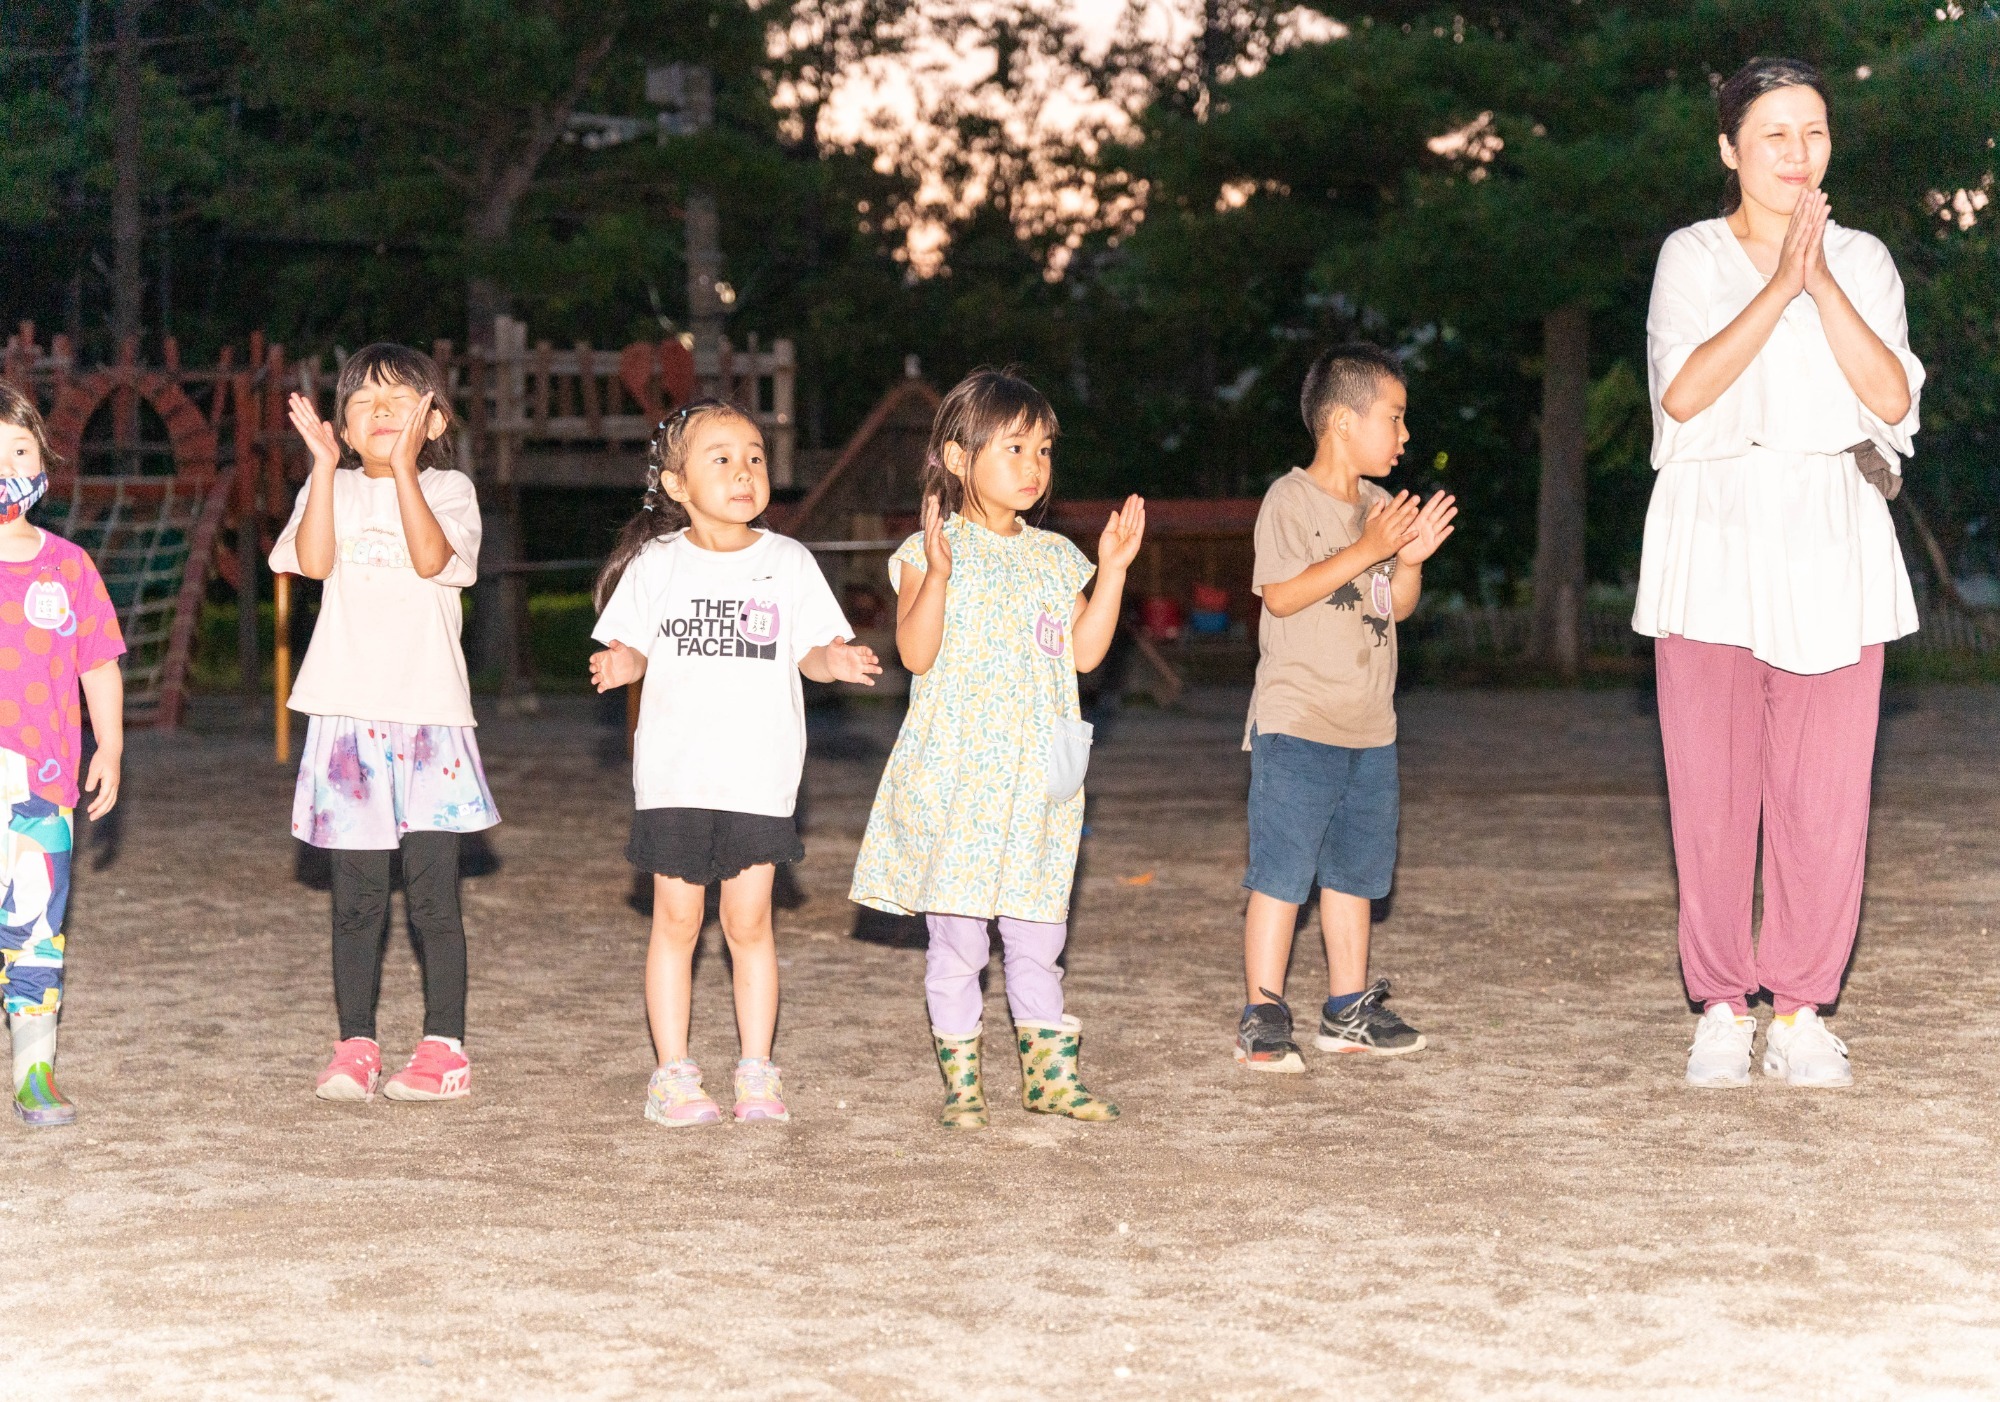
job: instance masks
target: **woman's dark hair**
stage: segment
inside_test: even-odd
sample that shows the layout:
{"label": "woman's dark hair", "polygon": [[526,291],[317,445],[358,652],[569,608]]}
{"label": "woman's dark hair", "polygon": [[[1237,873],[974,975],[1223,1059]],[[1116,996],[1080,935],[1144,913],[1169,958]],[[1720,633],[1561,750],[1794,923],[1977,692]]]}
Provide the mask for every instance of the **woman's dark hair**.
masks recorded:
{"label": "woman's dark hair", "polygon": [[715,414],[726,415],[754,422],[741,408],[722,399],[706,398],[686,403],[658,424],[648,446],[646,488],[641,509],[621,528],[612,551],[593,584],[593,607],[602,612],[627,567],[650,542],[686,528],[691,521],[683,505],[666,493],[662,477],[684,478],[690,441],[697,423]]}
{"label": "woman's dark hair", "polygon": [[337,381],[334,423],[342,445],[342,467],[359,467],[360,457],[344,438],[349,400],[368,383],[409,387],[420,396],[428,392],[433,397],[432,410],[443,416],[444,430],[435,438],[426,438],[417,455],[418,468],[450,469],[456,466],[456,449],[452,432],[456,422],[447,382],[433,359],[420,351],[396,343],[378,342],[364,347],[350,355],[342,367]]}
{"label": "woman's dark hair", "polygon": [[[1748,111],[1757,100],[1770,92],[1789,87],[1809,87],[1831,108],[1831,103],[1819,70],[1804,61],[1780,57],[1752,57],[1716,89],[1720,132],[1734,148]],[[1720,212],[1725,215],[1733,214],[1740,206],[1742,197],[1738,174],[1734,169],[1728,171]]]}
{"label": "woman's dark hair", "polygon": [[36,440],[41,455],[44,472],[50,471],[62,461],[51,447],[43,418],[31,397],[5,382],[0,382],[0,422],[25,430]]}
{"label": "woman's dark hair", "polygon": [[[922,475],[919,500],[937,497],[944,518],[963,509],[969,488],[971,462],[995,438],[1037,426],[1053,437],[1060,433],[1057,417],[1047,398],[1012,369],[1002,370],[984,367],[972,371],[944,396],[935,414]],[[953,474],[945,465],[944,448],[954,443],[967,457],[965,478]]]}

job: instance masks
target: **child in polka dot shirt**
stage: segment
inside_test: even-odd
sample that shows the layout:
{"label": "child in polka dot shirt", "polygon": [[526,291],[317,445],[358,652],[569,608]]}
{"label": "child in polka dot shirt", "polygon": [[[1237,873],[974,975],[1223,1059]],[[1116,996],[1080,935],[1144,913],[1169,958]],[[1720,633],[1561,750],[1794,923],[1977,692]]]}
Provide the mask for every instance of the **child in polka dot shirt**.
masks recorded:
{"label": "child in polka dot shirt", "polygon": [[69,1125],[77,1112],[55,1087],[53,1067],[65,948],[63,921],[67,902],[81,746],[79,692],[89,709],[97,746],[82,787],[94,795],[87,813],[95,820],[111,810],[118,795],[122,755],[122,678],[117,660],[126,650],[105,584],[85,550],[30,523],[26,512],[47,491],[50,451],[41,419],[31,399],[0,383],[0,817],[0,992],[11,1028],[16,1116],[32,1127]]}

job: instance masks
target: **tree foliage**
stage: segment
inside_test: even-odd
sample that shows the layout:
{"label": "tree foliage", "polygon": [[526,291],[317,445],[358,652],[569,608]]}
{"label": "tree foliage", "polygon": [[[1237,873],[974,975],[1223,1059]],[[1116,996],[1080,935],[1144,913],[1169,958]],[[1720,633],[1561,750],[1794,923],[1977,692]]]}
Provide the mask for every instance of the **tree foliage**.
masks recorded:
{"label": "tree foliage", "polygon": [[[1932,371],[1911,485],[1954,552],[1974,559],[2000,529],[2000,256],[1994,139],[2000,132],[2000,20],[1909,0],[1319,1],[1344,37],[1301,44],[1290,7],[1261,0],[1181,0],[1189,25],[1167,37],[1129,18],[1107,46],[1088,44],[1056,0],[901,5],[885,0],[379,0],[156,0],[144,11],[148,337],[170,328],[193,358],[256,328],[306,354],[381,336],[462,338],[479,297],[522,314],[537,335],[615,345],[685,319],[681,202],[694,183],[717,191],[735,334],[791,335],[801,349],[801,425],[807,446],[837,446],[913,354],[942,382],[979,363],[1018,363],[1049,390],[1064,418],[1063,492],[1251,493],[1308,451],[1295,397],[1306,360],[1325,341],[1362,333],[1403,350],[1413,373],[1410,484],[1448,483],[1468,508],[1436,581],[1469,597],[1509,601],[1533,559],[1543,316],[1566,304],[1589,308],[1588,577],[1610,585],[1632,574],[1648,488],[1642,321],[1654,258],[1666,232],[1712,212],[1719,189],[1711,84],[1752,52],[1789,51],[1819,63],[1834,89],[1834,217],[1887,239],[1907,280],[1915,348]],[[4,313],[60,328],[77,307],[87,355],[105,356],[110,7],[95,6],[85,90],[75,88],[74,8],[49,4],[0,10],[0,217],[11,252]],[[919,129],[855,147],[825,140],[822,116],[842,77],[941,39],[994,61],[962,88],[928,86]],[[650,121],[645,68],[699,61],[717,75],[717,122],[706,134],[596,146],[567,138],[573,111]],[[1082,103],[1094,114],[1062,140],[1029,115]],[[917,223],[940,251],[933,276],[910,261]]]}

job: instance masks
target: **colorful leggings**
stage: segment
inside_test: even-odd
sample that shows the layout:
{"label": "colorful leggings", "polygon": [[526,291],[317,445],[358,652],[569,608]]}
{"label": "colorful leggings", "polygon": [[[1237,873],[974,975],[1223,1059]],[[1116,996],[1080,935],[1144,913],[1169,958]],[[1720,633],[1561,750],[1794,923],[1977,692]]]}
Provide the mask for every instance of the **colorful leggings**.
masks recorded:
{"label": "colorful leggings", "polygon": [[65,941],[62,931],[69,890],[73,835],[73,811],[28,791],[26,759],[12,751],[0,750],[0,802],[6,803],[7,824],[0,843],[0,880],[6,885],[0,895],[0,990],[4,990],[4,1008],[8,1014],[49,1014],[58,1011],[61,999]]}

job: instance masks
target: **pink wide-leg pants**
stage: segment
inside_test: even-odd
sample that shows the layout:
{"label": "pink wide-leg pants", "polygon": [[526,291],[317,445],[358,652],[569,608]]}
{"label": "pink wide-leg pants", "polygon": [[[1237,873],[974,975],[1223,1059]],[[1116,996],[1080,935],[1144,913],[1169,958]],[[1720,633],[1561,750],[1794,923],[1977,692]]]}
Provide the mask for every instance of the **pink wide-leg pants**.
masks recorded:
{"label": "pink wide-leg pants", "polygon": [[[1825,674],[1801,675],[1771,667],[1744,648],[1668,637],[1656,642],[1658,693],[1680,900],[1678,944],[1689,998],[1706,1005],[1727,1002],[1740,1012],[1759,987],[1770,990],[1778,1015],[1835,1001],[1855,939],[1861,898],[1883,660],[1881,644],[1864,647],[1858,663]],[[1761,930],[1753,945],[1752,914],[1761,825],[1764,903]]]}

